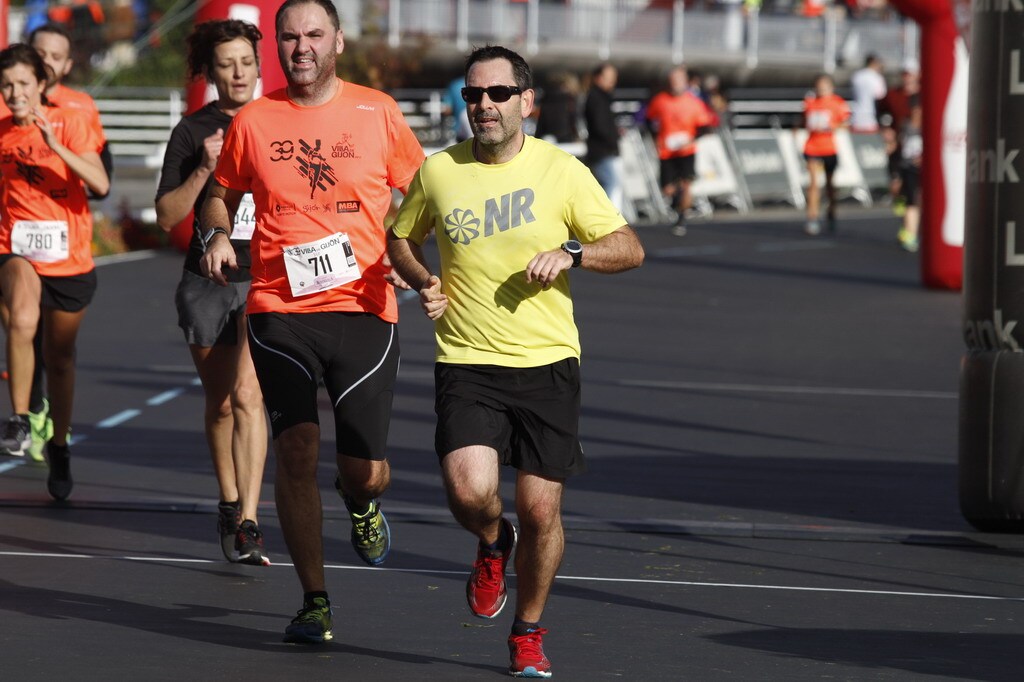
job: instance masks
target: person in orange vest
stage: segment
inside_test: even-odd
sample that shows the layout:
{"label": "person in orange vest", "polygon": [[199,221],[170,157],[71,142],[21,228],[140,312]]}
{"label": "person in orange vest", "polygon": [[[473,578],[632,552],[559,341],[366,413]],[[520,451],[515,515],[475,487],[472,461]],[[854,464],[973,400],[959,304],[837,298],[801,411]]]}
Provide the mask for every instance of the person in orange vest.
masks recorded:
{"label": "person in orange vest", "polygon": [[827,220],[830,233],[836,230],[835,219],[836,199],[833,177],[838,161],[834,132],[838,129],[847,125],[850,117],[850,110],[845,100],[834,93],[834,81],[829,75],[820,75],[816,81],[815,94],[804,99],[804,125],[809,134],[804,147],[804,152],[809,178],[807,193],[807,222],[805,231],[808,235],[816,236],[822,232],[819,219],[820,207],[820,176],[824,176],[825,189],[828,199]]}
{"label": "person in orange vest", "polygon": [[690,90],[687,69],[681,65],[670,70],[667,79],[667,88],[653,97],[647,109],[646,117],[656,135],[656,143],[660,164],[660,181],[665,195],[675,208],[677,219],[672,228],[673,235],[682,236],[686,234],[686,213],[692,205],[691,185],[696,175],[696,138],[707,131],[714,121],[706,104]]}

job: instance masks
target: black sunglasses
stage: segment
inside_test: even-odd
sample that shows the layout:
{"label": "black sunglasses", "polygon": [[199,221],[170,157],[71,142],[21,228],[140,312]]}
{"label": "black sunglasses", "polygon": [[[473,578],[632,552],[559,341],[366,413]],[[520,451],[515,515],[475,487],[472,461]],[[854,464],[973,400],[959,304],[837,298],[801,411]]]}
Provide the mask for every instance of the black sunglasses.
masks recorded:
{"label": "black sunglasses", "polygon": [[502,103],[507,101],[514,95],[522,94],[523,90],[516,86],[496,85],[485,88],[473,86],[469,86],[461,88],[461,95],[464,101],[468,103],[477,104],[481,102],[484,94],[486,92],[491,101],[497,103]]}

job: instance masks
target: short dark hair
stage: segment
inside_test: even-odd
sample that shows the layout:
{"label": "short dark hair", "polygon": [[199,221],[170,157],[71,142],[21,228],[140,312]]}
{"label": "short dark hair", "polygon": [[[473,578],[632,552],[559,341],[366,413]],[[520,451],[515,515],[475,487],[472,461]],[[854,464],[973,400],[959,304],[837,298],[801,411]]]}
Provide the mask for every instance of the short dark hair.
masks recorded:
{"label": "short dark hair", "polygon": [[523,90],[533,88],[532,74],[529,66],[521,55],[503,46],[489,45],[473,50],[466,60],[464,74],[467,78],[471,66],[477,63],[501,59],[507,60],[511,65],[516,86]]}
{"label": "short dark hair", "polygon": [[63,37],[68,41],[69,45],[72,43],[71,35],[67,27],[62,24],[51,22],[41,25],[31,31],[26,42],[30,45],[34,44],[35,38],[42,33],[47,33],[59,35]]}
{"label": "short dark hair", "polygon": [[275,32],[279,32],[283,15],[285,11],[293,7],[305,4],[316,4],[325,10],[335,30],[340,30],[340,17],[336,7],[332,0],[286,0],[278,9],[275,16]]}
{"label": "short dark hair", "polygon": [[[0,51],[0,72],[19,64],[30,66],[39,82],[46,83],[50,80],[49,72],[42,58],[32,46],[26,43],[15,43]],[[43,104],[48,104],[44,92],[42,98]]]}
{"label": "short dark hair", "polygon": [[594,67],[591,73],[591,78],[596,78],[601,76],[607,68],[615,68],[613,64],[609,61],[605,61],[600,63]]}
{"label": "short dark hair", "polygon": [[881,59],[877,53],[871,53],[866,56],[865,62],[865,66],[870,66],[875,63],[881,63]]}
{"label": "short dark hair", "polygon": [[225,20],[210,20],[197,25],[186,40],[188,51],[187,61],[189,78],[193,79],[206,73],[213,65],[216,46],[240,38],[248,41],[252,47],[259,65],[258,43],[263,37],[259,29],[249,22],[233,19]]}

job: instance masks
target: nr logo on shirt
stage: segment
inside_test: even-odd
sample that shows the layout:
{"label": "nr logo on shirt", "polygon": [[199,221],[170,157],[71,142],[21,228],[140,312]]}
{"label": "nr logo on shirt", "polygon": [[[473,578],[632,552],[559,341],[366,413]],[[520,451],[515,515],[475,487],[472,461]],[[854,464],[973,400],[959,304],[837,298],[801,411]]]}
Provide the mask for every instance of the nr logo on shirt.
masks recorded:
{"label": "nr logo on shirt", "polygon": [[[489,198],[484,202],[482,236],[490,238],[496,231],[504,232],[512,228],[536,221],[531,209],[535,196],[533,190],[529,188],[524,188],[503,195],[497,198]],[[457,208],[444,217],[445,232],[453,244],[467,245],[473,240],[481,236],[481,222],[472,209]]]}

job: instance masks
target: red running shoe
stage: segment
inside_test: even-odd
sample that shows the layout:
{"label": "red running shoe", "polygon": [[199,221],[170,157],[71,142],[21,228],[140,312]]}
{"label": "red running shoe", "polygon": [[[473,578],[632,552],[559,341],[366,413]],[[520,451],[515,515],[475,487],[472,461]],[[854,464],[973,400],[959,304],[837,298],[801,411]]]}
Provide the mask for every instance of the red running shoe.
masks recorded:
{"label": "red running shoe", "polygon": [[478,546],[478,555],[467,585],[467,601],[473,614],[482,618],[493,618],[500,614],[507,600],[507,593],[505,576],[506,568],[515,547],[517,536],[514,525],[503,517],[501,522],[505,527],[508,540],[507,546],[498,550],[489,550]]}
{"label": "red running shoe", "polygon": [[544,654],[542,638],[548,631],[543,628],[538,628],[519,636],[511,634],[508,640],[511,662],[509,672],[513,677],[536,678],[550,678],[552,675],[550,662]]}

